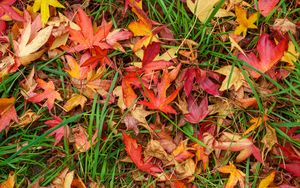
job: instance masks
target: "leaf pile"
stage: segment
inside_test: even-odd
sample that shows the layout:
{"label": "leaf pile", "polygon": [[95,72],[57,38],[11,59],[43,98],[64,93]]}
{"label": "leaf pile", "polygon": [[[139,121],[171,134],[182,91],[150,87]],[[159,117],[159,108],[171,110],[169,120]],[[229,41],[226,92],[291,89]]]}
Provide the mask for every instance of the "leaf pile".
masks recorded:
{"label": "leaf pile", "polygon": [[[145,8],[145,1],[133,0],[117,1],[117,6],[125,8],[117,14],[117,19],[105,12],[101,16],[93,14],[93,4],[99,7],[99,3],[90,1],[80,4],[63,3],[56,0],[38,0],[22,3],[12,0],[2,0],[0,4],[0,132],[0,163],[3,182],[0,187],[28,186],[41,187],[99,187],[111,185],[106,179],[113,177],[123,186],[124,178],[131,178],[137,187],[150,182],[152,187],[217,187],[226,182],[225,187],[269,187],[298,187],[300,175],[299,82],[299,21],[298,17],[299,2],[271,0],[245,1],[241,0],[209,1],[199,0],[173,1],[177,5],[183,7],[195,24],[191,23],[191,30],[197,30],[196,25],[203,29],[202,34],[195,37],[188,34],[181,38],[172,32],[172,27],[151,19],[151,10]],[[31,162],[30,173],[22,170],[22,162],[40,161],[44,166]],[[295,9],[286,16],[275,12]],[[203,39],[211,42],[204,46]]]}

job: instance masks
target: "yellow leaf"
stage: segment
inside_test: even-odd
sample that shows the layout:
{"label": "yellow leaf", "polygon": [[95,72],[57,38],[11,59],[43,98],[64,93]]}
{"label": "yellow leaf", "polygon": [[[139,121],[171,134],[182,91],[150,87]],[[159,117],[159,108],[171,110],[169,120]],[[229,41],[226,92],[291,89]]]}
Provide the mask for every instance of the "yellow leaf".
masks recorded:
{"label": "yellow leaf", "polygon": [[198,17],[198,18],[202,23],[206,21],[210,15],[214,7],[219,1],[220,0],[208,0],[210,1],[204,0],[195,0],[194,2],[191,0],[187,0],[187,5],[190,10],[194,15]]}
{"label": "yellow leaf", "polygon": [[294,62],[296,62],[300,55],[300,53],[296,51],[296,49],[292,41],[290,41],[288,45],[288,50],[284,52],[284,56],[282,57],[281,61],[287,62],[289,65],[294,66]]}
{"label": "yellow leaf", "polygon": [[10,172],[8,177],[6,181],[5,181],[0,184],[0,188],[13,188],[15,183],[15,176],[13,172]]}
{"label": "yellow leaf", "polygon": [[49,6],[50,5],[54,7],[62,8],[66,8],[61,4],[60,5],[59,1],[55,0],[35,0],[33,6],[33,11],[36,12],[39,10],[40,10],[42,19],[41,20],[43,25],[45,25],[50,17]]}
{"label": "yellow leaf", "polygon": [[264,178],[259,184],[258,188],[267,188],[274,180],[276,173],[276,171],[272,171],[271,174]]}
{"label": "yellow leaf", "polygon": [[258,14],[256,13],[252,14],[248,19],[247,16],[247,11],[242,8],[243,7],[237,6],[235,7],[235,11],[237,18],[236,20],[239,24],[239,26],[235,29],[234,34],[239,35],[240,35],[242,32],[244,36],[246,36],[247,30],[248,28],[255,29],[257,28],[257,26],[253,24],[255,23],[258,17],[257,16]]}
{"label": "yellow leaf", "polygon": [[15,98],[13,97],[9,98],[0,98],[0,115],[4,112],[10,107],[14,104],[15,100]]}
{"label": "yellow leaf", "polygon": [[244,82],[244,77],[243,75],[238,68],[234,67],[233,66],[233,70],[231,65],[227,65],[215,71],[216,72],[226,76],[226,77],[222,83],[222,84],[219,90],[222,91],[229,89],[233,86],[234,86],[236,92],[243,84]]}
{"label": "yellow leaf", "polygon": [[244,181],[245,175],[242,171],[238,170],[232,162],[230,162],[230,164],[219,168],[218,171],[222,173],[230,173],[230,176],[226,185],[225,184],[225,188],[234,188],[235,185],[239,182],[241,188],[244,188],[245,186]]}
{"label": "yellow leaf", "polygon": [[73,94],[72,96],[66,103],[63,107],[66,112],[68,112],[72,110],[74,108],[79,105],[81,106],[81,108],[82,110],[84,106],[87,101],[87,98],[85,96],[77,94]]}
{"label": "yellow leaf", "polygon": [[[260,117],[256,118],[252,118],[250,121],[251,126],[242,134],[245,135],[246,135],[257,128],[258,127],[263,123],[263,119]],[[264,117],[264,121],[268,120],[267,119],[267,117]]]}

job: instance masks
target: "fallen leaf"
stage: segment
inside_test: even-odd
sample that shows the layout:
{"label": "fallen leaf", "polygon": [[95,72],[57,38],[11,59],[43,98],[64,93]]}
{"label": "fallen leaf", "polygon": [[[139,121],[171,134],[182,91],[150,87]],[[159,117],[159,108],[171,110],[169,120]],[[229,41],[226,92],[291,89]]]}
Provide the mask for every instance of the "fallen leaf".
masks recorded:
{"label": "fallen leaf", "polygon": [[[250,53],[246,55],[240,54],[238,56],[239,59],[242,60],[255,68],[263,73],[267,72],[269,70],[279,62],[288,46],[288,40],[286,37],[280,41],[278,45],[276,45],[274,41],[269,38],[271,37],[267,34],[262,34],[258,42],[257,46],[257,50],[259,55],[259,60],[253,52]],[[262,75],[257,72],[249,68],[250,74],[253,78],[258,78]]]}
{"label": "fallen leaf", "polygon": [[150,140],[148,143],[144,152],[144,155],[146,159],[152,157],[158,158],[159,159],[165,164],[169,163],[173,158],[171,155],[167,154],[167,153],[161,145],[159,141],[155,140]]}
{"label": "fallen leaf", "polygon": [[261,141],[264,145],[262,149],[263,157],[264,159],[266,155],[267,157],[268,152],[270,152],[275,144],[279,143],[278,142],[276,134],[276,130],[270,126],[271,125],[266,124],[266,133],[262,139]]}
{"label": "fallen leaf", "polygon": [[126,115],[124,118],[124,122],[127,128],[126,130],[128,131],[129,130],[133,130],[137,136],[138,133],[139,135],[139,131],[138,127],[139,121],[136,119],[131,115]]}
{"label": "fallen leaf", "polygon": [[279,166],[284,169],[286,170],[294,176],[299,177],[300,177],[300,163],[289,163],[287,164],[280,164]]}
{"label": "fallen leaf", "polygon": [[245,80],[244,76],[243,75],[240,70],[236,67],[232,67],[231,65],[227,65],[215,71],[216,72],[220,74],[225,75],[226,77],[223,81],[221,86],[219,90],[222,91],[228,90],[229,89],[233,87],[234,87],[235,91],[239,90],[240,87],[244,84]]}
{"label": "fallen leaf", "polygon": [[297,28],[296,24],[290,21],[286,18],[283,19],[277,18],[274,23],[271,27],[272,29],[282,33],[283,34],[287,33],[289,30],[292,34],[296,35],[296,32]]}
{"label": "fallen leaf", "polygon": [[220,0],[213,0],[209,1],[201,0],[195,0],[194,2],[191,0],[187,0],[187,5],[191,12],[203,23],[206,21],[212,12],[214,7],[219,1]]}
{"label": "fallen leaf", "polygon": [[142,147],[139,145],[138,145],[136,140],[131,138],[130,136],[123,132],[122,134],[123,136],[123,141],[125,145],[125,149],[127,153],[133,162],[137,167],[138,169],[142,171],[150,174],[155,176],[156,173],[159,173],[163,171],[156,165],[148,162],[144,162],[144,160],[142,156]]}
{"label": "fallen leaf", "polygon": [[214,81],[217,76],[217,73],[215,73],[203,70],[199,68],[189,68],[185,69],[184,75],[182,78],[182,79],[184,82],[184,90],[187,96],[189,96],[191,92],[195,85],[195,82],[199,85],[201,89],[202,89],[208,93],[213,95],[216,96],[220,95],[219,91],[218,91],[220,86]]}
{"label": "fallen leaf", "polygon": [[15,176],[14,172],[10,172],[6,181],[5,181],[0,184],[0,188],[14,188],[15,182]]}
{"label": "fallen leaf", "polygon": [[288,46],[288,50],[284,52],[284,54],[282,58],[281,57],[281,61],[286,62],[291,66],[294,66],[294,64],[298,59],[300,55],[300,52],[297,51],[295,46],[292,41],[289,41]]}
{"label": "fallen leaf", "polygon": [[47,22],[50,16],[49,6],[51,5],[51,6],[59,8],[65,8],[59,1],[55,0],[34,0],[33,8],[32,6],[34,12],[38,12],[36,11],[40,10],[42,19],[41,20],[43,25],[45,25]]}
{"label": "fallen leaf", "polygon": [[86,102],[87,102],[87,98],[85,96],[78,94],[73,94],[71,98],[67,101],[63,107],[66,112],[69,112],[70,111],[77,106],[80,105],[82,110],[83,110],[84,107]]}
{"label": "fallen leaf", "polygon": [[259,0],[258,3],[258,9],[259,9],[261,14],[265,17],[269,15],[269,14],[276,6],[279,1],[280,0]]}
{"label": "fallen leaf", "polygon": [[197,102],[192,95],[190,95],[187,100],[188,102],[188,112],[190,113],[184,114],[186,120],[191,123],[196,124],[203,120],[208,114],[208,100],[206,95],[201,101],[199,105],[198,106]]}
{"label": "fallen leaf", "polygon": [[85,66],[82,65],[82,62],[84,62],[86,58],[89,58],[87,57],[85,58],[84,59],[84,54],[81,58],[81,63],[79,64],[72,56],[68,55],[65,56],[65,57],[68,63],[68,65],[70,69],[67,69],[66,72],[73,78],[80,80],[86,79],[89,71],[90,71],[89,67]]}
{"label": "fallen leaf", "polygon": [[61,101],[62,99],[60,95],[55,89],[54,83],[52,81],[46,82],[43,80],[38,78],[36,81],[38,85],[38,87],[42,88],[44,90],[42,93],[36,94],[32,96],[27,100],[34,103],[38,103],[46,99],[45,105],[47,106],[50,111],[54,106],[54,104],[55,100],[59,100]]}
{"label": "fallen leaf", "polygon": [[86,131],[83,127],[79,125],[78,127],[74,128],[72,128],[73,136],[74,134],[74,138],[75,144],[74,142],[74,147],[76,150],[76,151],[80,153],[88,151],[91,147],[91,144],[94,144],[97,137],[98,131],[96,131],[91,139],[91,141],[88,140],[88,135]]}
{"label": "fallen leaf", "polygon": [[242,32],[244,37],[246,36],[248,28],[249,29],[257,29],[257,27],[254,23],[256,22],[258,18],[258,14],[256,13],[251,14],[248,19],[247,16],[247,11],[243,9],[243,8],[239,6],[235,6],[235,12],[237,17],[236,21],[240,24],[239,25],[234,31],[234,34],[239,35],[240,35]]}
{"label": "fallen leaf", "polygon": [[41,25],[36,22],[40,22],[40,16],[38,15],[32,23],[30,17],[29,13],[25,11],[25,17],[28,21],[25,24],[20,38],[18,41],[14,41],[13,40],[15,49],[16,55],[21,64],[26,65],[27,65],[33,61],[41,57],[41,56],[45,51],[42,50],[38,51],[41,47],[43,47],[48,40],[51,34],[53,26],[48,26],[42,29],[41,30]]}
{"label": "fallen leaf", "polygon": [[218,171],[222,173],[230,173],[230,176],[225,186],[225,188],[234,188],[237,183],[239,183],[240,187],[243,188],[245,187],[244,178],[245,180],[245,174],[241,171],[235,167],[235,166],[231,161],[230,164],[222,167],[218,168]]}
{"label": "fallen leaf", "polygon": [[248,134],[254,130],[258,127],[262,125],[266,120],[268,120],[267,116],[265,116],[264,119],[260,117],[256,117],[252,118],[249,122],[251,126],[243,133],[243,135],[247,135]]}
{"label": "fallen leaf", "polygon": [[[69,131],[70,133],[68,125],[64,125],[66,126],[63,126],[57,129],[48,135],[50,136],[55,135],[55,141],[54,145],[58,144],[64,136],[68,137],[69,135]],[[64,121],[59,117],[54,115],[52,115],[53,120],[48,120],[44,122],[47,125],[52,128],[57,126],[58,125]]]}
{"label": "fallen leaf", "polygon": [[[109,49],[113,47],[108,43],[109,41],[112,45],[116,44],[117,41],[127,39],[131,36],[127,33],[123,36],[124,33],[115,31],[114,33],[109,35],[110,31],[112,27],[112,22],[107,23],[103,18],[103,20],[101,26],[94,31],[92,24],[91,18],[79,7],[77,11],[77,13],[75,19],[76,24],[80,26],[80,30],[72,29],[74,28],[69,27],[70,39],[75,42],[78,43],[73,46],[70,47],[69,52],[79,52],[88,49],[93,49],[94,47],[98,47],[102,49]],[[108,36],[109,36],[109,40],[108,42],[106,41]]]}
{"label": "fallen leaf", "polygon": [[9,126],[11,121],[19,122],[15,107],[14,106],[15,98],[11,97],[12,98],[0,98],[0,132],[5,129]]}
{"label": "fallen leaf", "polygon": [[39,115],[35,112],[30,109],[28,110],[19,118],[19,122],[14,126],[17,126],[24,127],[36,121],[37,120],[42,116],[40,115]]}
{"label": "fallen leaf", "polygon": [[[172,70],[170,73],[166,70],[165,69],[161,79],[161,80],[157,85],[157,96],[149,89],[148,88],[144,88],[143,94],[147,99],[148,97],[149,101],[143,100],[145,101],[139,101],[138,104],[141,104],[146,106],[151,109],[155,110],[159,110],[163,112],[168,113],[176,114],[176,111],[168,104],[170,103],[175,99],[181,88],[177,88],[172,94],[167,97],[167,89],[170,87],[171,83],[174,79],[170,78],[172,77]],[[176,78],[178,71],[174,69],[177,73],[175,77]]]}
{"label": "fallen leaf", "polygon": [[269,186],[274,180],[276,173],[276,171],[272,171],[268,176],[261,180],[261,182],[259,184],[258,188],[268,188]]}
{"label": "fallen leaf", "polygon": [[252,155],[260,162],[263,163],[262,157],[260,153],[260,151],[253,143],[250,139],[246,138],[242,138],[239,136],[235,134],[232,134],[227,132],[223,132],[223,134],[219,141],[217,143],[216,141],[215,147],[216,149],[227,150],[235,152],[240,151],[239,155],[236,158],[236,162],[241,162],[245,160]]}
{"label": "fallen leaf", "polygon": [[[10,18],[17,21],[24,21],[23,17],[18,14],[12,5],[14,4],[16,0],[2,0],[0,3],[0,17],[1,17],[6,14],[9,15]],[[5,22],[4,23],[5,25]]]}

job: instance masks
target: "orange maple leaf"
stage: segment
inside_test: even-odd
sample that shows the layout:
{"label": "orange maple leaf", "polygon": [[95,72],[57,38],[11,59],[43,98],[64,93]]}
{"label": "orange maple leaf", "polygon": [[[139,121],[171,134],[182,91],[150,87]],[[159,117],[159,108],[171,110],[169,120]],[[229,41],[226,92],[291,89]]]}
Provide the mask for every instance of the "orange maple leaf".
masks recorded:
{"label": "orange maple leaf", "polygon": [[145,88],[143,93],[145,97],[146,97],[150,100],[148,101],[141,101],[137,103],[142,104],[146,106],[151,109],[158,110],[163,111],[161,112],[176,114],[176,111],[168,104],[170,103],[175,99],[179,92],[181,88],[177,88],[171,95],[167,97],[167,90],[170,86],[172,81],[176,78],[179,71],[181,67],[181,64],[178,66],[173,70],[172,70],[169,74],[167,70],[164,70],[160,83],[157,84],[157,96],[155,96],[154,92],[147,88]]}
{"label": "orange maple leaf", "polygon": [[18,119],[14,105],[13,105],[15,101],[15,98],[11,97],[12,98],[0,98],[0,131],[4,130],[9,125],[12,120],[16,122],[18,122]]}
{"label": "orange maple leaf", "polygon": [[45,104],[46,104],[49,110],[50,110],[53,108],[55,99],[59,100],[61,101],[62,99],[60,95],[55,89],[54,83],[52,81],[46,82],[45,81],[41,79],[37,79],[36,81],[39,87],[43,89],[44,91],[44,92],[37,94],[35,94],[28,99],[28,101],[35,103],[38,103],[44,100],[45,99],[47,99]]}
{"label": "orange maple leaf", "polygon": [[[109,49],[116,45],[119,46],[116,41],[124,40],[129,38],[132,36],[131,32],[127,31],[125,31],[115,32],[109,36],[109,31],[111,30],[112,26],[112,22],[108,22],[108,23],[103,19],[101,26],[99,28],[98,27],[96,32],[94,32],[94,31],[91,19],[79,6],[78,11],[78,12],[75,19],[76,24],[78,24],[81,29],[82,30],[76,30],[69,27],[70,37],[70,39],[78,44],[70,48],[69,52],[81,51],[94,48],[96,46],[100,47],[102,49]],[[108,37],[108,41],[104,40]]]}

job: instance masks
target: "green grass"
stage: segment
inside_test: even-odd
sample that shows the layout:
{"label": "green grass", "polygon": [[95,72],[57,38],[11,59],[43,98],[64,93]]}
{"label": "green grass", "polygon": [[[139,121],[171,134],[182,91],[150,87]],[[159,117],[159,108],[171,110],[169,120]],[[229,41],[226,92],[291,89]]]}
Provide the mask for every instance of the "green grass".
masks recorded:
{"label": "green grass", "polygon": [[[38,121],[24,127],[11,127],[8,133],[4,131],[0,132],[0,183],[6,179],[9,171],[14,171],[17,176],[17,187],[24,187],[28,178],[32,182],[36,182],[43,178],[41,185],[45,186],[52,182],[62,169],[67,167],[71,170],[75,170],[85,183],[92,180],[108,187],[149,187],[159,181],[152,177],[142,183],[134,181],[130,173],[136,170],[135,165],[119,161],[126,156],[122,136],[118,131],[125,113],[121,116],[117,106],[109,104],[109,96],[105,101],[100,103],[100,97],[96,96],[88,108],[83,112],[73,116],[65,114],[59,110],[57,111],[64,122],[53,128],[49,129],[43,122],[51,118],[50,114],[45,109],[38,105],[30,103],[25,104],[20,94],[21,89],[19,84],[34,66],[39,71],[51,77],[55,77],[60,82],[59,89],[63,96],[67,96],[70,89],[79,92],[69,84],[70,80],[59,57],[64,54],[60,55],[46,62],[42,61],[20,69],[15,73],[11,74],[0,83],[0,98],[16,96],[16,107],[18,114],[23,114],[27,109],[31,109],[43,116]],[[216,25],[223,24],[236,18],[213,19],[213,14],[206,24],[203,24],[187,10],[186,5],[179,0],[144,0],[143,5],[151,19],[166,25],[173,32],[175,40],[174,46],[182,46],[182,41],[189,39],[197,42],[199,64],[195,65],[207,70],[215,70],[224,65],[232,64],[240,68],[258,102],[258,109],[246,110],[236,108],[235,115],[232,119],[232,126],[245,130],[249,127],[247,123],[252,116],[258,116],[265,113],[271,117],[269,124],[276,130],[278,138],[292,143],[296,148],[300,149],[300,143],[290,137],[278,127],[294,127],[299,126],[300,118],[300,60],[295,63],[296,67],[286,79],[277,81],[272,79],[266,75],[263,75],[264,79],[273,85],[273,92],[263,96],[257,83],[247,76],[247,72],[243,68],[246,64],[238,59],[230,50],[230,43],[221,41],[220,37],[229,33],[220,31]],[[54,138],[47,136],[57,129],[66,125],[74,127],[79,124],[83,125],[87,130],[90,143],[96,128],[98,131],[97,142],[91,149],[83,153],[76,153],[72,148],[68,140],[64,138],[63,143],[58,146],[53,145]],[[121,4],[112,0],[96,0],[91,5],[90,14],[100,23],[103,16],[112,21],[116,28],[126,28],[130,22],[137,19],[129,9],[125,16],[118,14]],[[211,167],[220,162],[213,153],[210,157],[210,165],[208,170],[199,174],[195,174],[194,184],[198,187],[223,187],[228,178]],[[289,9],[289,4],[282,0],[279,5],[282,9],[273,11],[267,18],[260,17],[256,25],[267,23],[271,25],[276,17],[281,18],[287,15],[293,18],[293,22],[299,21],[300,17],[294,16],[300,8]],[[205,145],[194,137],[188,126],[182,128],[178,126],[178,118],[174,118],[162,113],[159,115],[166,120],[165,122],[173,126],[173,131],[182,134],[192,142],[201,145]],[[263,169],[262,165],[258,165],[255,173],[250,172],[252,162],[248,160],[236,166],[246,174],[246,182],[250,182],[254,188],[259,179]],[[120,79],[120,75],[115,71],[109,71],[106,77],[113,80],[109,92],[110,94]],[[111,53],[110,57],[118,60],[131,58],[132,51],[128,49],[127,54],[116,52]],[[244,50],[250,50],[254,48],[259,36],[259,30],[248,31],[255,36],[253,40]],[[257,130],[252,135],[257,140],[261,140],[266,132]],[[236,158],[236,154],[227,154],[227,160],[222,162],[223,166]],[[295,39],[291,39],[299,52],[299,41]],[[147,134],[147,130],[141,130],[141,134]],[[101,139],[102,134],[106,135],[106,139]],[[155,118],[151,118],[148,122],[154,122]],[[273,97],[274,101],[268,98]],[[108,127],[105,131],[104,127]]]}

